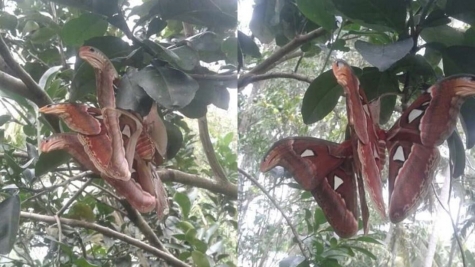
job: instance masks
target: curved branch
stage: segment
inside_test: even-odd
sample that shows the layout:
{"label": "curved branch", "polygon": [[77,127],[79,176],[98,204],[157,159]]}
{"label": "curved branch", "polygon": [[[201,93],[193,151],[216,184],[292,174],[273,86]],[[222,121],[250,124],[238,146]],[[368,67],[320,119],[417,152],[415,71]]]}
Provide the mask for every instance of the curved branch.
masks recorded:
{"label": "curved branch", "polygon": [[305,82],[310,83],[313,81],[309,77],[295,73],[288,73],[274,72],[272,73],[261,74],[249,76],[247,79],[242,80],[241,79],[239,84],[238,85],[239,88],[244,87],[251,83],[264,80],[278,78],[287,78]]}
{"label": "curved branch", "polygon": [[157,173],[163,182],[177,182],[185,185],[189,185],[208,190],[214,193],[217,193],[225,195],[230,198],[236,200],[237,198],[237,192],[238,190],[236,185],[226,181],[221,182],[209,179],[203,178],[197,175],[187,173],[176,170],[168,169],[164,170],[158,170]]}
{"label": "curved branch", "polygon": [[[121,240],[131,245],[135,246],[156,256],[168,262],[173,266],[188,267],[192,267],[176,258],[172,255],[164,252],[141,241],[106,227],[93,223],[82,221],[72,219],[60,218],[61,223],[67,225],[74,227],[79,227],[96,231],[106,236]],[[51,216],[44,215],[21,211],[19,215],[23,218],[50,223],[56,223],[55,217]]]}
{"label": "curved branch", "polygon": [[212,143],[210,139],[207,120],[206,116],[198,119],[199,133],[200,139],[205,153],[211,168],[215,177],[224,182],[227,182],[228,180],[224,171],[222,167],[217,159]]}
{"label": "curved branch", "polygon": [[276,201],[266,190],[259,182],[246,172],[240,168],[238,168],[238,171],[244,176],[248,179],[264,193],[272,203],[279,211],[280,212],[290,228],[301,251],[304,256],[308,259],[308,256],[304,248],[304,245],[300,239],[298,234],[296,230],[291,221],[280,206]]}
{"label": "curved branch", "polygon": [[[273,64],[289,53],[301,46],[303,44],[309,41],[319,37],[323,35],[326,31],[322,28],[317,29],[312,31],[304,35],[300,35],[295,37],[292,41],[283,46],[270,56],[264,60],[250,71],[248,73],[241,75],[238,81],[238,85],[242,83],[242,80],[247,80],[250,76],[264,73],[269,70],[269,68],[273,66]],[[238,87],[240,90],[244,88],[239,86]]]}

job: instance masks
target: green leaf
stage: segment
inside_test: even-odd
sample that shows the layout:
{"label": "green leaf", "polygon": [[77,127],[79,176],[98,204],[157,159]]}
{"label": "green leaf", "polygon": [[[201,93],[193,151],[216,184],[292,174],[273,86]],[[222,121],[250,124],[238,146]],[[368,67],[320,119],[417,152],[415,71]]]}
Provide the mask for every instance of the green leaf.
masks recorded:
{"label": "green leaf", "polygon": [[279,263],[279,267],[294,267],[298,266],[304,262],[305,262],[305,257],[304,257],[300,255],[295,255],[297,256],[290,256],[281,260]]}
{"label": "green leaf", "polygon": [[150,12],[151,14],[155,14],[159,13],[164,20],[168,20],[172,19],[192,24],[205,26],[211,28],[226,29],[230,29],[235,27],[237,23],[237,1],[223,1],[201,0],[176,0],[172,1],[158,1],[158,4]]}
{"label": "green leaf", "polygon": [[0,28],[9,30],[12,34],[16,34],[16,27],[18,23],[18,21],[17,17],[7,12],[1,11],[0,12]]}
{"label": "green leaf", "polygon": [[79,46],[83,44],[87,40],[93,37],[99,36],[103,36],[106,32],[108,27],[108,22],[101,16],[95,14],[89,13],[85,13],[77,18],[72,19],[66,22],[63,27],[61,31],[60,36],[66,45]]}
{"label": "green leaf", "polygon": [[47,42],[55,36],[58,32],[54,28],[46,27],[42,27],[35,31],[29,36],[28,40],[35,44],[42,44]]}
{"label": "green leaf", "polygon": [[380,109],[380,113],[379,124],[382,125],[388,123],[393,113],[396,103],[397,96],[395,95],[389,95],[391,96],[386,96],[382,98],[381,97]]}
{"label": "green leaf", "polygon": [[176,192],[173,197],[174,201],[177,202],[180,207],[184,218],[188,218],[190,210],[191,210],[191,204],[190,200],[186,194],[178,192]]}
{"label": "green leaf", "polygon": [[414,43],[412,37],[404,40],[384,45],[376,45],[366,42],[359,40],[355,41],[355,49],[362,55],[365,60],[371,64],[376,67],[381,71],[384,71],[391,67],[394,63],[398,61],[408,54],[412,48]]}
{"label": "green leaf", "polygon": [[475,74],[475,65],[472,63],[475,62],[475,47],[465,46],[452,46],[447,48],[443,52],[443,69],[446,76],[450,76],[450,75],[466,73]]}
{"label": "green leaf", "polygon": [[171,50],[160,45],[154,42],[147,39],[143,40],[143,44],[151,49],[155,53],[154,56],[163,61],[167,62],[174,67],[189,71],[190,71],[196,66],[194,66],[185,60],[183,60],[175,53]]}
{"label": "green leaf", "polygon": [[208,247],[206,243],[200,240],[195,238],[190,243],[195,247],[196,251],[199,251],[205,254],[208,249]]}
{"label": "green leaf", "polygon": [[331,0],[297,0],[296,3],[299,9],[305,17],[317,24],[322,26],[325,30],[332,31],[336,26],[334,12],[334,7]]}
{"label": "green leaf", "polygon": [[196,250],[195,249],[192,253],[192,258],[195,265],[195,266],[200,267],[209,267],[211,266],[209,261],[206,255]]}
{"label": "green leaf", "polygon": [[41,77],[38,84],[44,91],[46,87],[49,80],[50,81],[51,81],[50,78],[54,77],[55,74],[62,69],[62,66],[60,65],[58,66],[54,66],[49,68]]}
{"label": "green leaf", "polygon": [[171,159],[175,157],[175,156],[183,145],[183,135],[180,129],[175,125],[167,121],[163,121],[166,127],[167,135],[167,140],[168,140],[167,144],[166,157],[167,159]]}
{"label": "green leaf", "polygon": [[17,195],[12,195],[0,203],[0,254],[5,255],[10,253],[16,240],[18,230],[19,226],[20,210],[20,197]]}
{"label": "green leaf", "polygon": [[445,8],[447,15],[453,17],[466,23],[471,25],[475,24],[475,2],[470,0],[447,0]]}
{"label": "green leaf", "polygon": [[364,68],[362,73],[359,77],[360,82],[368,100],[371,101],[377,98],[386,93],[399,93],[399,84],[396,76],[392,73],[388,71],[382,72],[378,71],[378,69],[372,67]]}
{"label": "green leaf", "polygon": [[164,107],[170,109],[179,109],[187,105],[192,101],[200,85],[191,77],[187,74],[179,70],[164,66],[148,66],[143,69],[133,74],[133,75],[130,79],[144,89],[151,98]]}
{"label": "green leaf", "polygon": [[192,228],[187,231],[186,230],[185,236],[185,240],[190,243],[191,243],[196,239],[197,231],[195,228]]}
{"label": "green leaf", "polygon": [[442,25],[442,26],[426,28],[423,29],[420,34],[421,38],[427,43],[434,42],[443,44],[447,47],[456,45],[460,45],[464,43],[464,34],[460,31],[447,25]]}
{"label": "green leaf", "polygon": [[125,75],[121,77],[116,96],[116,107],[126,110],[132,110],[138,113],[143,117],[147,115],[153,103],[153,100],[137,82],[133,80],[133,76],[136,71],[133,71],[131,67]]}
{"label": "green leaf", "polygon": [[243,54],[248,55],[255,58],[259,58],[262,56],[259,50],[259,48],[252,38],[248,36],[240,31],[238,31],[238,44]]}
{"label": "green leaf", "polygon": [[2,115],[0,115],[0,127],[4,125],[6,123],[10,121],[12,117],[10,115],[6,114]]}
{"label": "green leaf", "polygon": [[375,255],[366,249],[359,247],[355,246],[352,246],[352,249],[360,252],[366,255],[372,259],[375,260],[377,259]]}
{"label": "green leaf", "polygon": [[466,159],[465,158],[465,150],[460,136],[457,131],[458,130],[454,130],[450,137],[447,140],[448,145],[449,149],[450,159],[453,170],[452,177],[455,178],[459,177],[464,174],[465,164]]}
{"label": "green leaf", "polygon": [[307,124],[312,124],[322,119],[333,110],[343,92],[343,88],[338,84],[331,69],[319,75],[315,80],[314,79],[306,91],[303,99],[301,111],[304,123]]}
{"label": "green leaf", "polygon": [[466,101],[462,104],[460,112],[461,116],[461,122],[465,133],[466,139],[466,148],[469,149],[473,148],[475,144],[475,116],[472,115],[475,114],[475,99],[474,97],[470,97],[465,100]]}
{"label": "green leaf", "polygon": [[173,52],[180,58],[179,67],[184,70],[192,70],[196,68],[196,67],[200,65],[199,61],[200,61],[199,55],[195,49],[187,45],[183,45],[169,50]]}
{"label": "green leaf", "polygon": [[[227,38],[222,42],[221,46],[221,50],[226,56],[227,61],[231,64],[233,64],[237,65],[238,63],[237,59],[238,57],[238,40],[236,37],[232,36]],[[258,49],[257,47],[257,51],[259,51]]]}
{"label": "green leaf", "polygon": [[69,161],[71,157],[68,153],[62,150],[55,150],[57,151],[53,151],[46,153],[41,153],[35,166],[35,175],[38,177],[43,175],[53,170],[59,166]]}
{"label": "green leaf", "polygon": [[353,239],[356,241],[360,242],[364,242],[371,243],[379,245],[385,245],[380,240],[373,238],[369,236],[360,236],[360,237]]}
{"label": "green leaf", "polygon": [[74,260],[74,264],[79,267],[98,267],[101,265],[97,265],[89,263],[87,260],[82,257],[78,258],[80,259]]}
{"label": "green leaf", "polygon": [[318,229],[320,225],[321,225],[327,222],[327,220],[323,211],[320,207],[317,207],[315,210],[314,217],[315,229]]}
{"label": "green leaf", "polygon": [[333,3],[336,9],[352,20],[361,21],[366,26],[378,30],[391,29],[399,33],[405,32],[406,28],[405,24],[406,20],[406,4],[404,1],[382,0],[333,0]]}

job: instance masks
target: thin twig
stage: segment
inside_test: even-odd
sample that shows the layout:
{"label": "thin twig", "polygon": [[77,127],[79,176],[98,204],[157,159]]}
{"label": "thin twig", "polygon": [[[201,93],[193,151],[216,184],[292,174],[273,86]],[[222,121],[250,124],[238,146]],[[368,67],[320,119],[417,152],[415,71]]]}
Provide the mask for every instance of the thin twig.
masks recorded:
{"label": "thin twig", "polygon": [[[97,224],[84,221],[77,220],[64,218],[60,218],[61,223],[68,225],[72,227],[79,227],[96,231],[106,236],[116,239],[121,240],[127,243],[150,253],[166,261],[173,266],[182,267],[191,267],[191,266],[180,260],[176,258],[172,255],[168,253],[162,251],[139,240],[131,237],[125,234],[118,232],[106,227]],[[56,221],[54,217],[50,216],[27,212],[21,211],[19,215],[23,218],[50,223],[55,223]]]}
{"label": "thin twig", "polygon": [[90,179],[82,185],[76,192],[68,201],[56,214],[57,216],[61,216],[64,212],[81,194],[84,190],[93,180],[92,178],[88,178]]}
{"label": "thin twig", "polygon": [[452,217],[451,213],[446,209],[445,204],[443,204],[438,195],[435,188],[433,183],[431,183],[431,184],[433,191],[434,194],[439,203],[441,208],[448,214],[453,228],[455,238],[459,247],[462,259],[463,265],[465,267],[466,265],[465,254],[463,250],[463,247],[461,243],[460,238],[458,234],[458,230]]}
{"label": "thin twig", "polygon": [[[57,188],[64,186],[72,182],[73,181],[81,179],[93,173],[91,171],[87,171],[72,177],[61,183],[50,187],[46,187],[42,189],[41,190],[40,192],[22,201],[21,204],[23,204],[30,200],[38,197],[44,194],[52,191],[56,189]],[[37,191],[39,190],[34,190]]]}
{"label": "thin twig", "polygon": [[305,82],[310,84],[313,81],[309,77],[295,73],[272,72],[272,73],[261,74],[249,76],[247,80],[241,80],[241,82],[239,85],[240,87],[244,87],[251,83],[255,82],[269,79],[282,78],[294,79],[296,80]]}
{"label": "thin twig", "polygon": [[303,256],[308,260],[308,256],[304,248],[304,245],[300,239],[298,234],[296,230],[291,221],[280,206],[276,201],[266,190],[259,182],[246,172],[240,168],[238,168],[238,171],[248,179],[256,186],[268,197],[271,202],[279,211],[280,212],[290,228],[301,251]]}

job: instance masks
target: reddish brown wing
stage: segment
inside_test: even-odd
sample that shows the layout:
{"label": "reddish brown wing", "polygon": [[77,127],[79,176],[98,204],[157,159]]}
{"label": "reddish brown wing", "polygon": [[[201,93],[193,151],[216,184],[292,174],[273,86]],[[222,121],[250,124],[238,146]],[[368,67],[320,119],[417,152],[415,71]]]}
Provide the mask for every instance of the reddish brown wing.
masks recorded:
{"label": "reddish brown wing", "polygon": [[384,202],[382,192],[382,185],[380,173],[384,159],[380,155],[380,141],[377,133],[378,127],[373,121],[369,105],[363,90],[360,87],[360,83],[349,65],[343,61],[337,61],[332,66],[334,74],[339,84],[345,89],[346,100],[351,137],[353,148],[355,170],[363,175],[366,186],[374,203],[381,216],[386,217]]}
{"label": "reddish brown wing", "polygon": [[317,202],[322,208],[328,221],[332,226],[337,234],[342,237],[349,237],[355,234],[358,229],[357,216],[357,191],[356,182],[353,171],[351,161],[347,156],[351,154],[351,146],[346,142],[340,145],[329,141],[307,137],[293,137],[280,140],[275,143],[266,155],[261,165],[261,171],[265,172],[276,166],[282,166],[291,172],[297,182],[306,190],[311,191]]}
{"label": "reddish brown wing", "polygon": [[469,75],[459,75],[443,79],[429,88],[427,92],[419,96],[405,111],[387,134],[387,144],[389,152],[389,215],[392,222],[396,223],[401,221],[409,215],[419,204],[424,197],[433,178],[435,170],[439,161],[439,154],[437,146],[443,143],[454,130],[460,107],[466,97],[475,95],[475,76]]}
{"label": "reddish brown wing", "polygon": [[437,147],[427,147],[420,144],[404,141],[395,141],[388,144],[390,164],[389,165],[389,218],[393,223],[397,223],[405,219],[408,215],[414,211],[425,196],[432,181],[439,159],[439,152]]}

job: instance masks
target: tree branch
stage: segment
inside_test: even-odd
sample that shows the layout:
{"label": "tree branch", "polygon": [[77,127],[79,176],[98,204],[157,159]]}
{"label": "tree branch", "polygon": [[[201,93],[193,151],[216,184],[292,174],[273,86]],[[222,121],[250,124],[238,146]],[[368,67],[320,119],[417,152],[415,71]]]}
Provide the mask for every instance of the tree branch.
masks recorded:
{"label": "tree branch", "polygon": [[[16,75],[20,80],[3,72],[0,72],[0,84],[3,88],[2,89],[22,96],[30,100],[39,107],[54,103],[46,93],[33,79],[13,58],[8,47],[0,35],[0,54],[8,66]],[[45,116],[47,120],[53,128],[54,131],[59,132],[59,122],[58,118],[49,115]]]}
{"label": "tree branch", "polygon": [[[238,84],[245,84],[241,81],[248,79],[253,75],[265,73],[276,62],[286,55],[299,47],[303,44],[311,40],[321,36],[326,32],[323,28],[319,28],[304,35],[300,35],[295,37],[292,41],[283,46],[270,56],[264,60],[250,71],[239,77]],[[239,90],[244,88],[239,86]]]}
{"label": "tree branch", "polygon": [[283,217],[286,221],[292,232],[303,255],[308,259],[308,256],[304,248],[304,245],[300,239],[298,234],[296,230],[291,221],[280,206],[276,201],[266,190],[259,182],[246,172],[240,168],[238,168],[238,171],[244,176],[248,179],[264,193],[275,207],[279,210]]}
{"label": "tree branch", "polygon": [[199,133],[200,139],[205,153],[211,168],[215,177],[224,182],[227,182],[228,180],[224,171],[222,167],[217,159],[212,143],[210,139],[208,125],[206,116],[198,119]]}
{"label": "tree branch", "polygon": [[147,240],[155,247],[167,253],[169,253],[169,252],[166,248],[160,241],[158,237],[149,225],[144,219],[142,215],[134,208],[130,205],[130,203],[125,199],[123,199],[119,201],[125,209],[127,213],[127,216],[134,225],[136,225],[139,229],[144,235]]}
{"label": "tree branch", "polygon": [[[96,231],[106,236],[121,240],[131,245],[135,246],[156,256],[168,262],[173,266],[188,267],[192,267],[176,258],[172,255],[164,252],[141,241],[106,227],[93,223],[82,221],[72,219],[60,218],[61,223],[67,225],[74,227],[79,227]],[[21,211],[19,215],[23,218],[50,223],[56,223],[55,217],[51,216],[44,215]]]}
{"label": "tree branch", "polygon": [[237,198],[237,186],[227,181],[217,181],[203,178],[197,175],[193,174],[186,173],[178,170],[168,169],[158,170],[157,173],[163,182],[177,182],[182,184],[189,185],[208,190],[214,193],[217,193],[225,195],[230,198],[236,200]]}
{"label": "tree branch", "polygon": [[310,83],[313,81],[309,77],[295,73],[290,73],[275,72],[271,73],[261,74],[249,76],[247,79],[243,80],[239,80],[240,83],[238,85],[239,88],[242,88],[248,85],[248,84],[263,80],[278,78],[288,78]]}

